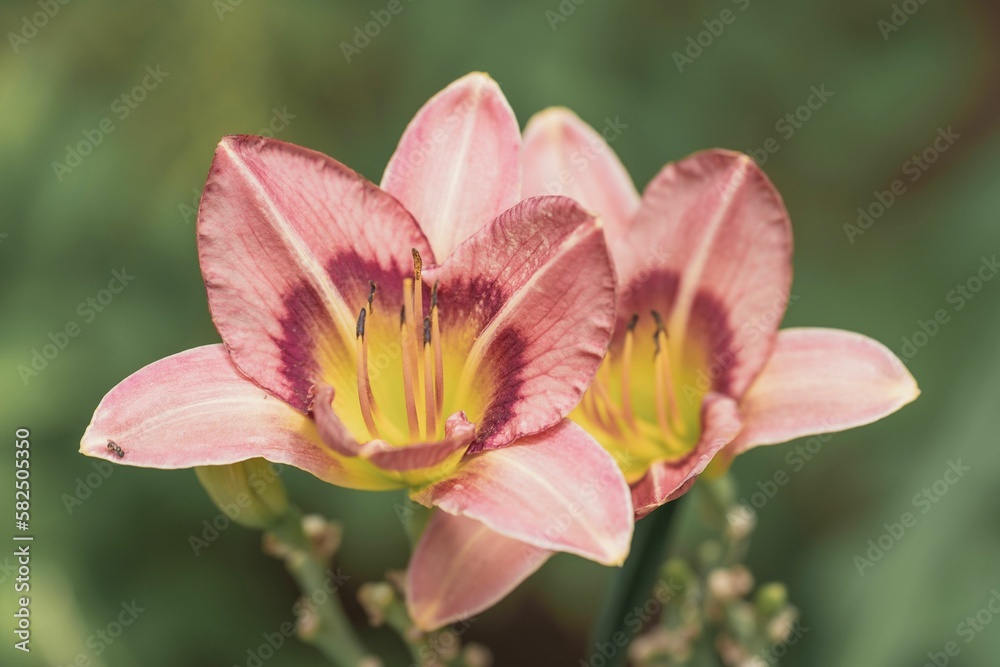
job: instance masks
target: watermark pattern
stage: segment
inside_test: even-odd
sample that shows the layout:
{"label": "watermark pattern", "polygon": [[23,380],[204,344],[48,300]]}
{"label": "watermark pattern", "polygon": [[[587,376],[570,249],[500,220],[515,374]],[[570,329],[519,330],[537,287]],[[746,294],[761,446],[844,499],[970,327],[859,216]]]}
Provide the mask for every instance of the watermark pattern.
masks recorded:
{"label": "watermark pattern", "polygon": [[740,14],[750,7],[751,0],[730,0],[738,8],[739,13],[728,7],[722,10],[716,18],[702,21],[703,26],[707,29],[687,37],[686,46],[683,52],[677,51],[673,52],[672,58],[679,73],[683,74],[686,67],[694,63],[723,33],[728,25],[732,25]]}
{"label": "watermark pattern", "polygon": [[683,591],[683,586],[669,576],[666,580],[662,578],[657,581],[652,594],[642,605],[638,605],[627,612],[623,619],[627,632],[620,630],[614,633],[608,641],[595,643],[593,649],[587,657],[579,660],[579,667],[604,667],[612,663],[620,651],[627,650],[633,637],[642,631],[649,621],[658,616],[664,607],[679,594]]}
{"label": "watermark pattern", "polygon": [[[910,528],[917,526],[919,516],[915,512],[907,511],[900,515],[898,521],[883,523],[884,532],[867,542],[868,549],[863,555],[857,554],[852,558],[860,576],[865,576],[865,570],[873,567],[884,558],[885,554],[901,541]],[[946,462],[947,467],[941,477],[914,495],[911,502],[914,508],[919,510],[919,515],[925,515],[946,496],[952,487],[965,477],[971,468],[962,464],[961,459]]]}
{"label": "watermark pattern", "polygon": [[828,90],[824,84],[810,86],[810,93],[803,104],[775,121],[774,128],[780,138],[772,136],[766,139],[760,148],[746,151],[747,154],[757,162],[758,166],[763,166],[771,156],[779,152],[784,142],[791,140],[800,129],[834,96],[834,92]]}
{"label": "watermark pattern", "polygon": [[787,653],[789,648],[798,644],[803,635],[809,631],[808,627],[801,624],[800,619],[796,619],[789,629],[787,634],[783,639],[760,651],[756,657],[752,667],[763,667],[766,665],[778,665],[780,661]]}
{"label": "watermark pattern", "polygon": [[908,21],[929,0],[903,0],[903,2],[892,5],[892,11],[887,19],[883,18],[879,19],[876,24],[884,41],[888,41],[891,35],[900,30]]}
{"label": "watermark pattern", "polygon": [[[747,521],[755,520],[756,514],[778,495],[779,491],[790,483],[792,476],[786,468],[779,468],[770,477],[756,482],[756,490],[745,496],[727,513],[727,520],[732,527],[742,525]],[[813,436],[794,446],[786,453],[784,460],[792,474],[800,472],[820,453],[823,448],[834,436],[829,433]],[[832,426],[821,425],[819,430],[830,430]]]}
{"label": "watermark pattern", "polygon": [[[221,507],[222,511],[210,519],[203,520],[200,535],[189,534],[188,542],[195,556],[198,556],[221,536],[245,510],[253,505],[253,500],[248,493],[242,492],[236,495],[234,502],[227,503]],[[284,471],[284,465],[275,463],[267,462],[264,475],[252,471],[247,477],[247,484],[258,495],[264,495],[268,486],[280,481],[280,476]]]}
{"label": "watermark pattern", "polygon": [[82,139],[74,144],[66,144],[64,162],[54,161],[51,164],[54,174],[60,182],[82,164],[83,159],[91,155],[96,147],[102,144],[106,137],[117,129],[115,118],[120,122],[125,121],[131,114],[171,73],[162,70],[159,64],[155,66],[146,66],[145,75],[138,84],[113,100],[110,106],[110,110],[113,116],[107,116],[98,121],[96,127],[82,130]]}
{"label": "watermark pattern", "polygon": [[[330,569],[326,570],[326,577],[321,585],[298,600],[292,607],[292,612],[295,618],[301,618],[310,613],[310,609],[315,609],[324,605],[344,587],[351,577],[344,573],[337,566],[336,570]],[[263,643],[246,650],[246,659],[243,666],[236,664],[232,667],[261,667],[263,663],[273,658],[276,653],[296,631],[295,623],[291,621],[285,621],[279,625],[276,631],[262,633]]]}
{"label": "watermark pattern", "polygon": [[237,8],[243,4],[244,0],[213,0],[212,5],[220,22],[224,21],[227,14],[234,12]]}
{"label": "watermark pattern", "polygon": [[[272,116],[266,125],[257,131],[256,135],[270,138],[274,138],[288,128],[290,121],[295,119],[296,115],[289,112],[286,105],[279,110],[276,106],[272,110]],[[191,224],[196,218],[202,194],[202,190],[196,187],[191,190],[193,195],[190,202],[179,202],[178,207],[181,216],[186,224]]]}
{"label": "watermark pattern", "polygon": [[47,342],[31,350],[29,363],[17,365],[17,371],[24,385],[28,386],[31,380],[47,369],[51,362],[59,356],[68,346],[72,339],[80,335],[84,327],[92,323],[101,312],[134,280],[134,276],[128,274],[126,269],[113,270],[107,288],[101,290],[78,304],[75,312],[79,319],[70,319],[58,330],[47,335]]}
{"label": "watermark pattern", "polygon": [[124,632],[126,628],[133,625],[145,608],[139,606],[134,598],[131,602],[122,602],[120,612],[105,626],[94,631],[86,640],[86,645],[91,651],[90,653],[84,652],[77,654],[73,660],[64,666],[60,665],[56,667],[88,667],[93,664],[92,657],[100,657],[107,651]]}
{"label": "watermark pattern", "polygon": [[951,305],[951,312],[946,308],[938,308],[930,319],[917,321],[917,330],[908,336],[902,336],[899,353],[904,363],[909,363],[939,332],[942,326],[950,322],[953,314],[963,310],[967,305],[1000,270],[1000,264],[995,253],[990,257],[982,256],[980,265],[974,273],[964,281],[955,285],[945,296],[945,301]]}
{"label": "watermark pattern", "polygon": [[94,471],[75,479],[75,484],[72,493],[65,492],[61,495],[61,499],[68,514],[72,515],[74,511],[93,495],[94,491],[100,487],[114,473],[114,466],[103,460],[96,460],[91,463]]}
{"label": "watermark pattern", "polygon": [[405,178],[412,176],[415,171],[421,168],[426,160],[465,119],[479,108],[484,91],[477,90],[448,114],[441,125],[425,136],[421,142],[408,151],[404,157],[395,157],[398,161],[393,167],[399,171],[399,176]]}
{"label": "watermark pattern", "polygon": [[[14,647],[22,652],[30,653],[31,630],[31,547],[35,537],[24,534],[17,534],[11,539],[14,543],[13,556],[16,566],[13,592],[21,595],[16,599],[17,609],[13,614],[15,625],[13,632],[16,639]],[[30,463],[31,435],[28,428],[20,428],[15,431],[14,464],[15,493],[14,498],[14,517],[16,529],[23,533],[29,530],[29,524],[31,517],[31,467]],[[8,577],[5,571],[4,580]]]}
{"label": "watermark pattern", "polygon": [[609,150],[608,144],[612,143],[630,126],[622,121],[618,115],[613,119],[606,117],[604,127],[600,130],[600,134],[607,143],[603,143],[595,138],[586,147],[575,150],[569,157],[569,162],[573,169],[562,170],[555,179],[548,181],[543,185],[548,195],[562,195],[568,186],[574,183],[580,175],[587,171],[596,160]]}
{"label": "watermark pattern", "polygon": [[361,25],[355,25],[351,41],[342,41],[339,45],[347,63],[351,63],[352,59],[358,55],[372,43],[391,22],[395,16],[399,15],[412,0],[408,0],[406,5],[402,0],[390,0],[383,9],[369,11],[372,19]]}
{"label": "watermark pattern", "polygon": [[545,17],[552,31],[556,31],[560,25],[568,20],[575,12],[578,7],[583,5],[588,0],[561,0],[555,10],[549,9],[545,10]]}
{"label": "watermark pattern", "polygon": [[[853,245],[857,237],[863,234],[875,224],[899,198],[907,192],[907,182],[900,178],[893,181],[885,191],[873,191],[874,200],[867,205],[859,207],[856,224],[845,223],[843,227],[849,242]],[[911,185],[915,183],[936,163],[943,153],[947,152],[961,136],[953,131],[952,126],[945,128],[938,128],[936,137],[931,144],[919,154],[912,155],[901,167],[902,174],[907,177]]]}
{"label": "watermark pattern", "polygon": [[[1000,615],[1000,590],[993,588],[990,592],[990,596],[981,608],[958,623],[955,629],[955,634],[964,641],[965,645],[971,644],[982,631],[989,625],[996,616]],[[946,667],[951,663],[951,659],[958,656],[962,652],[962,647],[958,641],[952,640],[945,643],[940,651],[931,651],[927,653],[927,661],[920,667]]]}
{"label": "watermark pattern", "polygon": [[740,354],[746,345],[754,343],[763,335],[767,335],[775,331],[789,308],[799,299],[800,295],[790,294],[786,297],[783,292],[777,290],[774,297],[768,306],[760,311],[756,316],[743,323],[732,345],[724,350],[713,352],[707,368],[699,368],[693,383],[686,381],[681,390],[688,404],[699,404],[706,392],[710,390],[715,382],[739,361]]}
{"label": "watermark pattern", "polygon": [[38,0],[37,5],[40,9],[29,16],[25,15],[22,20],[19,32],[8,32],[8,39],[15,54],[19,53],[20,49],[38,34],[60,11],[63,6],[69,4],[70,0]]}

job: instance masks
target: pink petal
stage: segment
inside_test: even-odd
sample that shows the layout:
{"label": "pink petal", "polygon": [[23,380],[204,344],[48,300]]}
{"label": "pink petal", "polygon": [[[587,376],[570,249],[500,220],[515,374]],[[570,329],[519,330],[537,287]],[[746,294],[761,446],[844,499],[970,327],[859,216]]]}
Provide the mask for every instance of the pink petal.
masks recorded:
{"label": "pink petal", "polygon": [[510,209],[459,247],[441,268],[425,272],[431,280],[440,279],[440,304],[444,329],[470,329],[477,334],[467,362],[474,371],[475,390],[489,396],[484,415],[469,415],[479,430],[473,451],[502,446],[518,437],[539,432],[559,422],[579,401],[603,359],[614,322],[615,280],[599,223],[566,197],[544,197],[527,200]]}
{"label": "pink petal", "polygon": [[360,455],[381,469],[397,471],[407,471],[428,468],[442,463],[454,454],[465,451],[473,440],[475,435],[475,426],[466,420],[464,413],[460,412],[448,417],[445,428],[445,438],[439,441],[416,443],[401,447],[395,447],[381,440],[370,441],[362,448]]}
{"label": "pink petal", "polygon": [[[200,259],[214,322],[238,367],[262,386],[300,410],[308,408],[310,387],[319,380],[319,358],[341,360],[353,368],[356,317],[367,299],[370,279],[379,284],[397,285],[412,272],[411,248],[417,248],[428,262],[434,261],[426,241],[412,217],[395,200],[345,166],[321,154],[278,141],[244,136],[225,138],[218,147],[201,202],[198,226]],[[379,312],[398,312],[402,296],[394,291],[378,293]]]}
{"label": "pink petal", "polygon": [[453,622],[471,617],[493,606],[533,573],[552,555],[551,551],[540,549],[492,531],[480,522],[439,511],[434,513],[414,551],[407,573],[407,605],[412,619],[420,630],[431,631]]}
{"label": "pink petal", "polygon": [[740,403],[747,425],[729,451],[732,456],[759,445],[780,443],[806,435],[834,432],[874,422],[894,412],[915,399],[920,393],[915,380],[901,361],[882,344],[860,334],[832,329],[801,328],[784,330],[779,333],[773,354],[762,372]]}
{"label": "pink petal", "polygon": [[347,457],[361,457],[382,470],[397,472],[428,468],[441,463],[457,452],[466,450],[475,437],[475,426],[467,421],[462,411],[447,418],[443,440],[409,444],[404,447],[397,447],[379,439],[370,440],[363,444],[356,440],[333,409],[334,388],[324,384],[317,391],[313,406],[313,411],[319,436],[323,442],[336,452]]}
{"label": "pink petal", "polygon": [[632,496],[637,520],[658,507],[685,494],[720,450],[733,441],[741,429],[742,423],[736,402],[730,398],[719,394],[710,393],[705,397],[702,407],[702,432],[696,447],[684,458],[672,461],[661,461],[653,463],[646,475],[632,487]]}
{"label": "pink petal", "polygon": [[[257,457],[297,467],[333,484],[358,488],[391,488],[398,486],[387,482],[368,463],[343,459],[323,446],[310,419],[253,383],[237,370],[222,344],[191,349],[155,362],[123,380],[101,401],[81,441],[81,453],[127,465],[171,469],[234,463]],[[117,445],[124,454],[121,458],[108,443]]]}
{"label": "pink petal", "polygon": [[606,224],[608,234],[614,236],[625,234],[639,208],[640,197],[629,175],[616,154],[603,137],[571,111],[564,108],[550,108],[534,116],[528,123],[524,133],[524,179],[522,196],[563,195],[574,199]]}
{"label": "pink petal", "polygon": [[614,459],[577,424],[565,421],[538,435],[524,438],[504,448],[486,451],[465,459],[455,474],[421,492],[418,498],[427,505],[434,505],[449,513],[481,521],[492,530],[543,549],[573,553],[604,564],[620,565],[628,553],[633,527],[633,515],[629,489]]}
{"label": "pink petal", "polygon": [[746,155],[720,150],[705,151],[665,167],[646,189],[640,211],[627,238],[609,239],[622,287],[621,314],[626,319],[635,311],[646,317],[651,307],[668,308],[667,328],[672,342],[672,354],[681,355],[685,367],[712,369],[714,390],[739,397],[766,362],[787,304],[791,281],[792,238],[788,214],[777,191],[756,164]]}
{"label": "pink petal", "polygon": [[519,128],[514,114],[496,83],[484,73],[472,73],[454,82],[427,102],[407,127],[382,179],[382,188],[395,196],[414,214],[428,238],[437,258],[442,261],[464,240],[519,200],[521,173]]}

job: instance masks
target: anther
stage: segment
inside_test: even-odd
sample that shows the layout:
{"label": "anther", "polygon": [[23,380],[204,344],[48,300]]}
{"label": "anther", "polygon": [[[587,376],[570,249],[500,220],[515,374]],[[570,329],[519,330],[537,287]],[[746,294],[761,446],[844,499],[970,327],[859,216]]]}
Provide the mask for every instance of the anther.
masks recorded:
{"label": "anther", "polygon": [[377,439],[379,435],[375,420],[375,415],[378,411],[370,383],[368,364],[368,347],[365,335],[365,328],[367,311],[363,307],[359,313],[356,330],[356,369],[358,396],[362,414],[370,436]]}
{"label": "anther", "polygon": [[377,289],[377,284],[373,280],[369,280],[370,290],[369,295],[367,300],[368,306],[368,310],[374,314],[373,304],[373,300]]}
{"label": "anther", "polygon": [[357,321],[356,332],[356,337],[363,337],[365,333],[366,309],[362,308],[360,311],[359,316]]}
{"label": "anther", "polygon": [[414,279],[415,283],[419,283],[421,278],[422,270],[422,260],[420,255],[417,249],[413,248],[411,250],[412,254],[414,269]]}

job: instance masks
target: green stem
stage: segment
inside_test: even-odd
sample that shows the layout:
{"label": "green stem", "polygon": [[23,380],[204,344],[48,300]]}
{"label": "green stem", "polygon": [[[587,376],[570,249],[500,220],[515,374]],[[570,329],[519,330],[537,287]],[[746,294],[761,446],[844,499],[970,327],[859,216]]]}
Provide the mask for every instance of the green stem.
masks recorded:
{"label": "green stem", "polygon": [[667,545],[672,533],[670,527],[681,499],[677,499],[655,510],[636,524],[630,553],[624,565],[613,574],[612,582],[592,630],[588,651],[598,644],[603,645],[609,643],[617,648],[621,642],[614,641],[615,634],[622,633],[626,638],[626,646],[621,646],[615,655],[606,662],[608,667],[618,667],[625,664],[627,656],[627,644],[633,637],[634,631],[626,626],[626,618],[635,607],[641,607],[648,600],[666,556]]}
{"label": "green stem", "polygon": [[328,594],[331,586],[336,586],[337,582],[330,582],[329,563],[314,552],[310,539],[303,530],[301,512],[291,508],[283,521],[272,528],[268,533],[289,551],[284,557],[286,567],[307,599],[325,598],[325,604],[315,604],[318,621],[317,627],[302,638],[316,647],[337,667],[357,667],[368,664],[378,664],[357,637],[335,591],[324,596],[314,596],[316,592],[322,589]]}

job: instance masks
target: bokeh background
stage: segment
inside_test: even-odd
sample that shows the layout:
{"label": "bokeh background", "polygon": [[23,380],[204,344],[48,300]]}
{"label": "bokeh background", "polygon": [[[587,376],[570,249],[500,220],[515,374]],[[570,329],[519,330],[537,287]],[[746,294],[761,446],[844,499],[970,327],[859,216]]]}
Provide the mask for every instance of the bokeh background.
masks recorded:
{"label": "bokeh background", "polygon": [[[100,397],[123,377],[159,357],[216,340],[197,263],[193,211],[217,141],[225,134],[276,130],[279,138],[324,151],[377,181],[407,120],[429,96],[468,70],[488,70],[500,83],[522,123],[546,105],[568,105],[596,127],[615,117],[628,126],[613,144],[641,188],[664,163],[709,146],[758,151],[772,137],[779,148],[762,166],[785,196],[796,232],[794,302],[784,324],[842,327],[874,336],[897,352],[942,308],[948,317],[907,362],[924,391],[918,402],[879,424],[836,435],[799,471],[789,466],[787,445],[753,451],[734,466],[743,495],[784,469],[791,479],[761,510],[749,563],[760,579],[784,580],[809,630],[781,664],[819,666],[920,665],[951,640],[962,646],[954,665],[993,665],[1000,650],[1000,618],[965,642],[956,626],[982,609],[1000,582],[1000,408],[1000,280],[988,282],[959,308],[954,291],[1000,250],[1000,8],[989,0],[901,3],[898,30],[885,32],[895,8],[889,0],[817,0],[799,3],[716,0],[565,0],[470,3],[411,0],[349,62],[341,47],[388,2],[216,0],[66,3],[33,32],[42,3],[5,1],[0,8],[0,398],[3,444],[0,467],[3,508],[12,505],[14,431],[25,425],[33,432],[34,648],[29,657],[11,650],[12,575],[2,569],[3,665],[194,666],[247,664],[247,652],[290,617],[297,590],[278,562],[260,554],[258,534],[233,526],[196,557],[188,541],[217,513],[191,473],[117,468],[80,504],[65,505],[94,467],[76,448]],[[560,556],[466,633],[496,649],[499,665],[577,665],[609,572],[578,559]],[[291,470],[284,479],[298,504],[344,522],[346,537],[340,562],[350,589],[404,563],[406,543],[389,495],[344,492]],[[972,469],[862,577],[853,561],[903,513],[914,510],[913,497],[959,459]],[[17,369],[71,321],[82,330],[37,376],[23,378]],[[146,611],[105,651],[87,639],[134,599]],[[737,18],[680,72],[674,57],[727,8]],[[52,166],[109,117],[114,129],[67,174]],[[845,231],[898,178],[907,188],[860,236]],[[806,102],[814,85],[834,94],[791,134],[775,124]],[[947,129],[960,136],[914,182],[904,170]],[[115,101],[157,67],[168,73],[127,116]],[[98,313],[79,307],[106,287],[116,268],[136,278]],[[324,665],[314,650],[293,640],[268,665]],[[397,648],[391,635],[375,632],[371,638],[389,652]]]}

